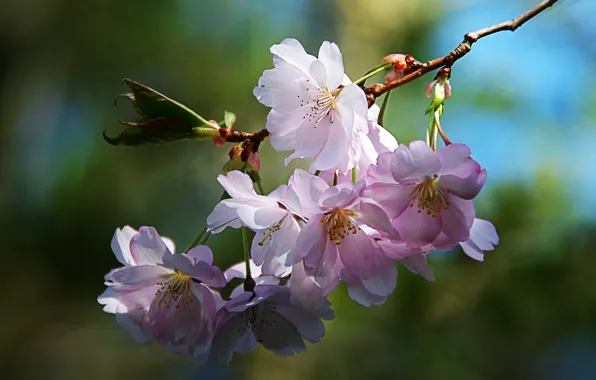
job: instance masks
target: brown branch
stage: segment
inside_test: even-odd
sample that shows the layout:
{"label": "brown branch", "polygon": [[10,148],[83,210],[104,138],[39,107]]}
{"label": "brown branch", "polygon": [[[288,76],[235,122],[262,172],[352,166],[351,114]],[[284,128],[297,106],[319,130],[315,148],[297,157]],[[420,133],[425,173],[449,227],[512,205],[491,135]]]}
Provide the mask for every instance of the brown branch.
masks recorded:
{"label": "brown branch", "polygon": [[502,31],[514,31],[525,23],[556,3],[559,0],[544,0],[533,8],[521,15],[509,21],[490,26],[476,31],[467,33],[464,37],[464,40],[452,51],[448,55],[432,60],[420,65],[414,70],[399,79],[393,81],[386,84],[374,84],[364,89],[370,106],[374,103],[375,99],[387,92],[404,85],[436,69],[444,66],[449,67],[470,52],[473,44],[482,38]]}

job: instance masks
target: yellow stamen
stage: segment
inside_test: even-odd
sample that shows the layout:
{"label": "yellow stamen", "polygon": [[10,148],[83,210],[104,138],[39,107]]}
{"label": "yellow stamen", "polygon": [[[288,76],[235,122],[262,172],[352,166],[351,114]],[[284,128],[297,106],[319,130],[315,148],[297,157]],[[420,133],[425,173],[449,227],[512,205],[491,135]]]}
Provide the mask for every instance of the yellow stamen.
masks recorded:
{"label": "yellow stamen", "polygon": [[417,185],[413,192],[413,198],[410,207],[413,207],[417,198],[418,200],[418,212],[426,211],[428,215],[435,217],[440,211],[445,210],[449,207],[450,203],[447,198],[450,191],[443,188],[440,185],[437,181],[438,175],[434,173],[433,177],[427,176],[421,183]]}
{"label": "yellow stamen", "polygon": [[155,294],[156,296],[163,295],[163,301],[165,308],[169,308],[172,303],[178,301],[176,308],[177,308],[181,305],[184,307],[193,301],[195,297],[192,293],[190,285],[191,277],[183,274],[177,270],[161,282],[157,283],[160,287]]}
{"label": "yellow stamen", "polygon": [[358,228],[352,219],[356,214],[353,210],[337,209],[326,213],[321,222],[326,224],[327,232],[330,240],[334,242],[338,245],[341,243],[341,240],[350,234],[355,234],[358,232]]}

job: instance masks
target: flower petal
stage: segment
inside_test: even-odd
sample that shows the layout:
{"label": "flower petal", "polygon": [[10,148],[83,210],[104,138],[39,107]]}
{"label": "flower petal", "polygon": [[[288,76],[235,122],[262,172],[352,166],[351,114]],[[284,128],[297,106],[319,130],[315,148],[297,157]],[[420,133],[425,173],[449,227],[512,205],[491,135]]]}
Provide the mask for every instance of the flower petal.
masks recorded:
{"label": "flower petal", "polygon": [[129,226],[125,226],[121,229],[117,228],[114,234],[111,242],[111,246],[112,250],[116,257],[119,262],[126,266],[135,265],[135,263],[130,252],[130,242],[132,237],[138,232]]}
{"label": "flower petal", "polygon": [[339,87],[343,78],[344,72],[343,59],[339,47],[333,42],[324,41],[319,49],[318,58],[326,67],[327,85],[328,89],[332,91]]}
{"label": "flower petal", "polygon": [[131,240],[130,247],[131,254],[134,260],[137,265],[149,265],[162,264],[164,256],[172,254],[156,231],[153,227],[141,227],[136,235],[135,234]]}
{"label": "flower petal", "polygon": [[409,247],[413,248],[418,247],[432,243],[441,231],[441,216],[440,214],[435,217],[424,212],[420,213],[416,204],[414,207],[406,207],[404,211],[397,219],[393,220],[393,224],[403,241],[407,243]]}

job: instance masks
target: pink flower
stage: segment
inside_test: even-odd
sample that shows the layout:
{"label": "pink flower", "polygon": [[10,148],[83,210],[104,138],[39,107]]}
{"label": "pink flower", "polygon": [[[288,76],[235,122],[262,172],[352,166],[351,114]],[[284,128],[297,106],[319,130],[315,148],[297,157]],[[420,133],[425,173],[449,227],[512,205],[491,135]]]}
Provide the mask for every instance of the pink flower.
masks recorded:
{"label": "pink flower", "polygon": [[279,276],[286,274],[294,263],[301,258],[296,256],[294,249],[297,237],[303,223],[297,214],[300,209],[300,204],[294,192],[285,185],[280,186],[267,196],[259,195],[254,191],[252,181],[248,175],[238,171],[232,171],[225,175],[218,176],[218,180],[232,198],[222,200],[208,217],[207,222],[208,227],[216,233],[221,231],[228,226],[238,228],[244,225],[256,232],[252,245],[251,253],[256,265],[261,266],[264,273]]}
{"label": "pink flower", "polygon": [[421,141],[415,141],[406,146],[402,144],[394,152],[381,154],[378,159],[378,164],[369,169],[370,184],[362,194],[377,201],[384,209],[392,220],[392,224],[399,234],[401,241],[406,243],[408,248],[422,247],[433,243],[443,232],[451,245],[468,240],[475,214],[475,210],[472,200],[480,191],[486,181],[486,171],[470,157],[470,149],[464,144],[452,144],[434,152],[428,145]]}
{"label": "pink flower", "polygon": [[246,291],[236,295],[218,312],[218,323],[211,351],[213,356],[220,362],[229,363],[234,352],[245,354],[255,349],[259,343],[266,349],[278,355],[289,356],[305,350],[305,340],[309,342],[317,342],[323,337],[325,330],[321,319],[330,320],[335,318],[327,300],[325,307],[316,309],[308,309],[299,303],[293,302],[289,288],[285,286],[261,284],[257,284],[252,291]]}
{"label": "pink flower", "polygon": [[290,186],[300,198],[304,214],[309,220],[299,234],[296,246],[304,260],[304,268],[309,276],[313,276],[316,283],[330,292],[334,289],[342,275],[360,279],[366,279],[374,276],[378,268],[379,261],[377,256],[382,254],[372,239],[361,228],[367,226],[382,232],[388,236],[396,237],[385,212],[372,201],[362,198],[359,195],[364,186],[363,181],[355,185],[349,182],[344,182],[331,187],[322,179],[297,169],[290,181]]}
{"label": "pink flower", "polygon": [[264,72],[253,92],[260,103],[272,108],[268,116],[266,126],[271,133],[270,142],[276,150],[295,150],[285,161],[286,165],[294,158],[313,158],[310,171],[334,169],[338,167],[343,173],[354,167],[361,149],[358,128],[366,128],[365,118],[368,108],[364,92],[356,84],[351,84],[344,73],[342,54],[336,44],[325,41],[320,47],[318,58],[308,54],[296,39],[286,39],[277,45],[273,45],[270,50],[273,55],[274,68]]}
{"label": "pink flower", "polygon": [[[99,302],[108,305],[117,304],[114,313],[126,314],[128,319],[145,335],[155,337],[158,342],[177,354],[189,355],[198,363],[203,363],[208,355],[215,325],[215,315],[222,302],[218,294],[208,287],[224,287],[226,282],[222,272],[216,267],[212,266],[213,257],[209,248],[205,246],[197,246],[185,254],[174,254],[152,227],[142,227],[130,240],[130,250],[118,248],[114,251],[118,260],[124,261],[125,267],[112,270],[106,277],[107,292],[98,298]],[[128,230],[124,233],[116,232],[116,240],[125,241],[132,231]]]}

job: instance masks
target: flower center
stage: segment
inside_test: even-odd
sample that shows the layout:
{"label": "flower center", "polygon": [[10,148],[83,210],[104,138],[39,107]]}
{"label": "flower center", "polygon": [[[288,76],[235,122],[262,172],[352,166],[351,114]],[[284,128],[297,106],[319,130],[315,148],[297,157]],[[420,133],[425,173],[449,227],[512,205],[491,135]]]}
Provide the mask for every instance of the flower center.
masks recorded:
{"label": "flower center", "polygon": [[193,301],[195,297],[192,293],[190,285],[191,277],[183,274],[176,270],[175,272],[162,281],[156,284],[161,286],[155,293],[156,296],[163,295],[162,301],[165,307],[169,308],[172,302],[176,303],[176,309],[181,305],[184,307]]}
{"label": "flower center", "polygon": [[325,214],[321,222],[326,224],[329,239],[339,245],[342,239],[351,234],[355,234],[358,232],[358,228],[352,219],[356,215],[355,211],[343,209],[335,209]]}
{"label": "flower center", "polygon": [[263,330],[274,326],[277,321],[272,317],[276,313],[276,306],[267,303],[263,303],[249,308],[244,312],[245,324],[243,327],[238,328],[238,333],[243,333],[250,330],[254,333],[258,343],[263,343],[262,334]]}
{"label": "flower center", "polygon": [[424,210],[433,217],[443,210],[447,209],[450,203],[447,198],[447,196],[450,191],[443,188],[440,185],[437,181],[438,175],[434,174],[432,177],[428,176],[419,184],[416,187],[413,192],[413,198],[410,207],[413,207],[416,199],[418,199],[418,212],[420,213]]}
{"label": "flower center", "polygon": [[283,223],[283,222],[287,216],[287,215],[280,220],[276,223],[270,227],[268,227],[266,231],[267,232],[263,231],[264,235],[263,239],[257,243],[259,246],[263,246],[267,239],[272,240],[273,236],[274,233],[280,230]]}
{"label": "flower center", "polygon": [[325,114],[330,111],[335,109],[336,105],[336,101],[335,97],[332,92],[331,92],[326,89],[321,91],[321,92],[314,100],[316,106],[319,110],[323,109]]}

